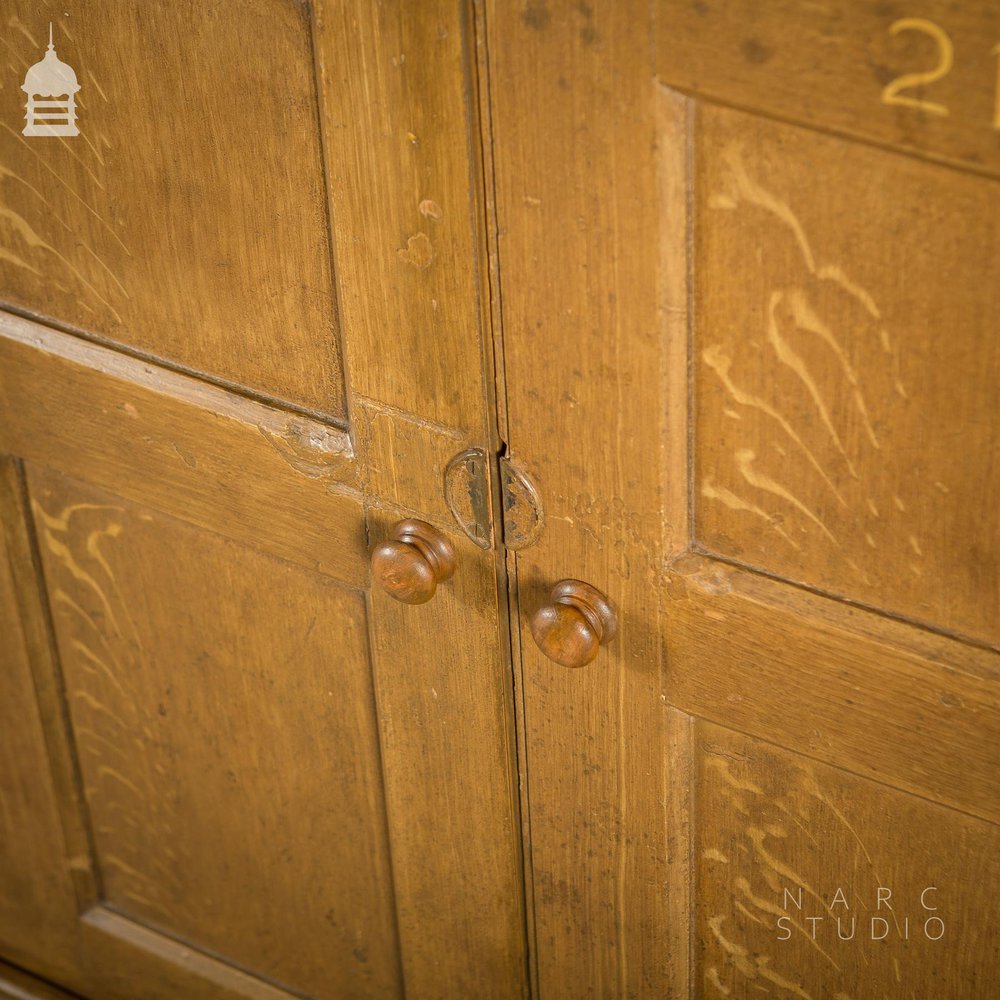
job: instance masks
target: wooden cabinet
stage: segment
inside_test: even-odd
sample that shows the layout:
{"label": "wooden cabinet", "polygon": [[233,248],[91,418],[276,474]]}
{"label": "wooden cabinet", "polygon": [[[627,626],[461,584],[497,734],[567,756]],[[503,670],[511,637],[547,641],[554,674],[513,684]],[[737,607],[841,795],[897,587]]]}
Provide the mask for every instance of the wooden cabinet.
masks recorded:
{"label": "wooden cabinet", "polygon": [[995,5],[701,2],[378,4],[281,0],[226,4],[80,1],[73,9],[12,0],[7,94],[47,47],[76,72],[79,136],[23,136],[12,112],[0,140],[0,995],[107,998],[602,997],[988,998],[997,984],[1000,550],[999,129]]}

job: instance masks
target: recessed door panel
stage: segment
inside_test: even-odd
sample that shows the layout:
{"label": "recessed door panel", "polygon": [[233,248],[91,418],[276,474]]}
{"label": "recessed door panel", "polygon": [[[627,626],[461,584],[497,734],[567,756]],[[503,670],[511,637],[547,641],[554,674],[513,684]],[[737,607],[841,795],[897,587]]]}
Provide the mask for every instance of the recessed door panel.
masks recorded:
{"label": "recessed door panel", "polygon": [[[462,536],[442,495],[442,474],[457,452],[494,449],[492,347],[482,335],[486,283],[480,246],[480,140],[474,115],[474,40],[464,5],[338,4],[259,0],[249,4],[137,3],[13,8],[7,56],[19,81],[45,51],[50,18],[55,51],[76,72],[79,136],[24,136],[11,125],[0,135],[0,369],[0,448],[19,470],[11,517],[24,536],[15,585],[38,598],[22,615],[50,644],[30,651],[60,812],[75,876],[64,984],[84,994],[126,1000],[274,1000],[289,995],[517,996],[525,990],[525,940],[506,653],[506,615],[494,552]],[[404,607],[370,586],[369,551],[405,517],[424,517],[456,546],[456,571],[426,606]],[[485,487],[477,540],[499,537]],[[338,341],[342,332],[352,369],[351,428]],[[36,941],[23,964],[45,974],[46,946]],[[337,288],[331,268],[331,228],[337,233]],[[33,508],[19,477],[27,469]]]}
{"label": "recessed door panel", "polygon": [[[0,941],[6,954],[20,958],[32,952],[38,939],[49,942],[49,971],[65,971],[69,963],[59,958],[71,947],[73,936],[73,889],[70,860],[59,819],[57,792],[50,777],[49,762],[29,660],[28,649],[12,568],[15,555],[4,530],[0,530],[0,734],[0,874]],[[0,464],[1,486],[10,487],[15,483],[12,462],[4,459]],[[5,529],[13,512],[8,505],[9,488],[0,490]]]}
{"label": "recessed door panel", "polygon": [[[545,531],[513,564],[522,616],[522,682],[538,978],[544,996],[977,997],[997,974],[989,887],[996,842],[997,622],[1000,618],[996,461],[997,301],[994,88],[995,5],[799,4],[664,0],[655,4],[490,6],[490,86],[500,258],[508,454],[531,472],[545,504]],[[591,664],[570,673],[540,654],[527,623],[557,579],[586,580],[613,603],[620,628]],[[876,911],[879,885],[911,912],[912,938],[854,944],[778,936],[782,878],[804,886],[802,924],[843,885],[854,912]],[[933,68],[935,24],[955,43],[952,70],[913,93],[920,106],[879,100],[898,75]],[[949,885],[945,937],[919,949],[914,939],[923,888]],[[935,22],[928,31],[891,25],[910,16]]]}
{"label": "recessed door panel", "polygon": [[319,996],[392,991],[399,977],[364,599],[339,582],[53,473],[31,476],[33,508],[91,826],[103,903],[123,915],[289,988]]}
{"label": "recessed door panel", "polygon": [[[339,420],[345,415],[330,236],[308,6],[291,0],[211,5],[189,2],[76,3],[71,7],[17,2],[7,8],[10,26],[3,70],[11,113],[0,130],[0,299],[21,309],[264,396]],[[45,57],[50,21],[55,54],[76,76],[77,137],[21,135],[28,95],[19,90],[31,67]]]}
{"label": "recessed door panel", "polygon": [[707,104],[696,109],[694,194],[695,533],[711,551],[808,585],[987,642],[1000,642],[1000,510],[994,500],[1000,487],[995,431],[1000,415],[995,388],[1000,372],[1000,340],[991,334],[1000,305],[1000,258],[984,250],[997,241],[996,183],[968,173]]}
{"label": "recessed door panel", "polygon": [[843,997],[910,996],[973,997],[990,992],[1000,913],[994,889],[999,877],[997,827],[705,722],[695,727],[697,836],[694,848],[697,909],[697,995],[705,998],[764,994]]}

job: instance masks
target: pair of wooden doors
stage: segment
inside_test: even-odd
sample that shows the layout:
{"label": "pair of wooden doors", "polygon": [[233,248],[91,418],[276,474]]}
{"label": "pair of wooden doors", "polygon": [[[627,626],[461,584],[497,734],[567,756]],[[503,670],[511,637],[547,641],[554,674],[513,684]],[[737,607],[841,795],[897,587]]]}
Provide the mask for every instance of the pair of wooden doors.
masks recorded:
{"label": "pair of wooden doors", "polygon": [[[997,265],[996,15],[988,5],[915,11],[855,3],[373,4],[263,0],[250,4],[16,4],[10,20],[8,78],[42,57],[50,18],[57,54],[77,71],[80,137],[1,136],[0,450],[3,454],[1,952],[8,962],[92,997],[591,996],[983,997],[996,979],[998,530]],[[457,570],[425,606],[404,607],[371,585],[367,554],[405,516],[426,519],[455,545]],[[561,578],[582,579],[608,597],[618,623],[596,660],[578,671],[556,666],[535,647],[528,624]]]}

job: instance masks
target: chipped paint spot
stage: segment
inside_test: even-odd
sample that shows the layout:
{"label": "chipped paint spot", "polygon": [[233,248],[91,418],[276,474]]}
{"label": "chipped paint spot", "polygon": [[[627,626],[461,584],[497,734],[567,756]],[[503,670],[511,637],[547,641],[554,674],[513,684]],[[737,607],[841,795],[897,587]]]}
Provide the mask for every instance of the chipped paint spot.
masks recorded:
{"label": "chipped paint spot", "polygon": [[417,233],[408,238],[406,247],[397,250],[398,257],[403,261],[421,270],[427,269],[433,261],[435,254],[434,248],[428,236],[423,233]]}
{"label": "chipped paint spot", "polygon": [[419,204],[418,209],[421,215],[427,218],[431,218],[435,221],[441,221],[443,214],[441,207],[434,200],[428,199],[424,199]]}

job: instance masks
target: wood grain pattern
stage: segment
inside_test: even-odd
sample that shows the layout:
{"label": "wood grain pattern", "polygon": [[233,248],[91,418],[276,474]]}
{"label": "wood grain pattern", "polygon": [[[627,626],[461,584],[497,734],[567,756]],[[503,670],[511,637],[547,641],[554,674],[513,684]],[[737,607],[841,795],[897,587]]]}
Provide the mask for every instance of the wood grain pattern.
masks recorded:
{"label": "wood grain pattern", "polygon": [[[895,821],[907,830],[926,809],[937,840],[963,836],[997,816],[997,659],[981,645],[996,629],[996,433],[990,384],[996,351],[981,335],[994,311],[993,261],[974,248],[992,245],[996,219],[991,179],[710,105],[702,95],[789,117],[729,54],[718,66],[739,84],[728,97],[670,67],[728,52],[719,5],[654,4],[659,38],[651,57],[645,7],[527,3],[487,8],[509,452],[537,479],[548,517],[539,545],[516,555],[521,621],[528,620],[555,579],[572,574],[601,588],[619,610],[623,632],[590,666],[569,675],[545,667],[522,632],[522,702],[540,995],[559,996],[747,996],[779,987],[791,995],[819,997],[821,980],[804,961],[810,991],[768,978],[763,945],[731,950],[724,965],[710,928],[701,923],[690,955],[684,930],[702,892],[687,849],[709,841],[716,817],[697,805],[725,794],[723,777],[699,770],[696,714],[745,730],[750,748],[767,739],[842,770],[844,787],[863,789],[873,829],[902,872],[907,850],[891,839]],[[691,544],[978,641],[971,645],[700,556],[677,560]],[[811,518],[819,488],[803,499],[798,489],[825,474],[846,499],[833,544]],[[785,80],[812,125],[835,130],[821,102],[805,105],[830,68],[822,60]],[[810,304],[805,329],[768,340],[768,296],[787,285],[784,309]],[[795,22],[780,27],[770,10],[739,5],[741,42],[761,23],[783,31],[783,45],[796,45]],[[790,436],[747,503],[732,481],[753,477],[764,442]],[[825,539],[786,575],[783,532],[799,546],[804,524]],[[952,984],[995,971],[965,943]],[[925,961],[910,970],[913,995],[936,994],[935,965]],[[869,485],[883,525],[876,554],[865,536]],[[662,891],[655,902],[626,877],[641,858],[643,875]],[[795,434],[820,458],[800,476]],[[844,981],[864,983],[865,955],[855,954]],[[913,131],[907,143],[933,159],[945,156]],[[980,898],[974,891],[955,904],[970,921]],[[822,841],[826,817],[807,816],[808,835]],[[752,395],[737,382],[734,358],[753,375]],[[702,26],[670,34],[696,7]],[[690,415],[687,322],[692,328]],[[688,482],[697,514],[689,535]],[[749,961],[754,976],[729,976]]]}
{"label": "wood grain pattern", "polygon": [[[470,543],[457,543],[460,571],[424,613],[422,631],[374,594],[366,610],[368,543],[406,513],[455,529],[441,491],[442,470],[456,452],[495,439],[483,371],[492,372],[491,345],[482,341],[474,126],[469,103],[467,11],[458,5],[377,7],[261,0],[242,11],[143,4],[144,31],[132,30],[139,6],[84,10],[63,55],[107,84],[159,75],[185,107],[147,116],[141,140],[184,128],[208,84],[214,101],[241,80],[260,95],[235,95],[207,148],[187,142],[148,189],[150,232],[135,230],[164,291],[124,281],[142,322],[80,322],[63,301],[31,282],[17,306],[206,372],[206,380],[11,317],[0,319],[0,446],[28,460],[35,470],[39,528],[74,711],[108,905],[87,896],[78,929],[86,989],[104,997],[277,997],[285,981],[313,995],[397,995],[402,974],[409,996],[518,995],[525,989],[523,909],[513,773],[506,623],[499,620],[495,557]],[[101,168],[58,181],[73,213],[101,207],[94,185],[134,194],[137,173],[164,166],[155,156],[126,171],[109,151]],[[335,390],[341,385],[320,164],[333,176],[333,215],[351,380],[349,432]],[[83,62],[84,41],[100,28],[105,40],[125,35],[146,56],[142,69]],[[385,782],[395,915],[387,917],[389,849],[361,829],[381,808],[373,768]],[[325,665],[351,663],[354,679],[333,706],[317,679]],[[16,177],[3,191],[20,217],[40,212]],[[235,121],[247,130],[238,146],[248,164],[219,166]],[[207,220],[177,213],[178,202],[199,205],[214,180],[217,189]],[[364,917],[382,928],[345,952],[352,921]],[[227,51],[189,73],[189,54],[223,42]],[[378,711],[359,674],[371,646]],[[309,37],[316,28],[319,113],[315,115]],[[381,745],[359,743],[353,712],[368,721]],[[180,680],[191,703],[168,703],[163,691]],[[277,316],[283,333],[262,345],[255,335]],[[345,786],[343,758],[369,770]],[[267,59],[240,39],[267,36]],[[100,705],[129,724],[116,736]],[[94,216],[93,230],[116,239],[117,230]],[[316,901],[336,883],[336,900],[324,910]],[[257,400],[227,390],[231,383],[250,387]],[[320,416],[279,411],[271,399]],[[224,808],[217,837],[205,825]],[[65,591],[84,617],[55,599]],[[173,308],[184,294],[184,324]],[[161,262],[164,246],[182,256]],[[245,278],[253,294],[234,294]]]}
{"label": "wood grain pattern", "polygon": [[[525,995],[524,916],[509,694],[502,658],[504,635],[499,612],[494,557],[454,528],[448,537],[456,553],[457,574],[427,604],[413,607],[400,603],[377,588],[370,589],[369,607],[398,916],[407,996],[438,998],[469,996],[502,999]],[[373,543],[389,537],[399,512],[372,508],[369,512]]]}
{"label": "wood grain pattern", "polygon": [[[17,1],[8,6],[11,28],[3,70],[12,87],[43,54],[48,21],[53,21],[58,53],[78,72],[79,138],[25,138],[12,116],[0,130],[0,248],[0,284],[6,302],[230,384],[341,420],[346,416],[341,366],[308,7],[291,0],[258,0],[235,7],[185,2],[77,3],[72,10]],[[248,46],[245,40],[267,37],[267,46]]]}
{"label": "wood grain pattern", "polygon": [[394,524],[389,540],[375,547],[372,553],[371,564],[373,581],[392,597],[406,604],[422,604],[433,598],[438,584],[452,578],[456,568],[454,550],[447,538],[426,522],[419,519],[407,518]]}
{"label": "wood grain pattern", "polygon": [[[71,867],[80,861],[72,856],[61,828],[58,791],[50,775],[48,755],[29,657],[29,645],[15,583],[14,561],[19,539],[15,536],[21,511],[10,491],[14,471],[10,459],[0,459],[0,516],[4,530],[0,530],[0,744],[0,946],[4,954],[16,961],[42,963],[48,975],[65,977],[72,968],[76,907]],[[0,966],[0,996],[8,978]]]}
{"label": "wood grain pattern", "polygon": [[368,503],[408,508],[450,528],[455,522],[447,504],[442,485],[446,467],[452,459],[477,439],[468,432],[359,396],[353,396],[352,428],[358,454],[363,457],[357,470]]}
{"label": "wood grain pattern", "polygon": [[[686,101],[656,89],[648,61],[648,6],[638,3],[603,4],[486,4],[497,216],[509,453],[536,482],[546,510],[546,526],[536,545],[516,553],[516,582],[520,612],[524,742],[533,875],[538,993],[547,997],[664,996],[681,991],[687,957],[671,949],[668,916],[684,919],[668,889],[666,787],[672,779],[662,673],[660,562],[687,542],[686,411],[687,290]],[[588,667],[570,672],[550,662],[535,647],[527,626],[557,580],[583,579],[606,595],[619,614],[619,633]]]}
{"label": "wood grain pattern", "polygon": [[[62,933],[51,961],[33,939],[2,948],[82,994],[114,1000],[268,1000],[306,996],[577,997],[976,997],[997,977],[995,901],[1000,725],[1000,544],[994,315],[998,309],[995,90],[998,17],[991,4],[824,4],[539,0],[423,3],[257,0],[237,8],[129,1],[53,18],[88,87],[161,78],[174,89],[137,139],[175,138],[164,159],[118,165],[123,120],[83,102],[117,146],[50,144],[59,177],[12,131],[0,132],[0,276],[17,310],[55,317],[66,332],[0,313],[0,449],[26,462],[45,577],[37,579],[24,481],[13,463],[0,478],[9,587],[0,547],[0,627],[16,606],[35,694],[15,654],[15,705],[0,708],[0,759],[37,769],[41,728],[64,844],[14,838],[15,859],[38,857],[57,893],[18,877],[14,916],[0,907],[0,939],[21,909],[50,916]],[[778,939],[785,879],[830,918],[836,888],[870,917],[879,884],[912,910],[926,878],[946,912],[944,942]],[[515,462],[538,490],[545,524],[518,552],[484,550],[456,526],[441,484],[449,460],[469,448],[488,456],[481,537],[504,538],[498,462]],[[564,579],[584,580],[609,598],[618,626],[583,669],[564,671],[534,648],[529,623]],[[405,606],[374,586],[367,562],[402,518],[419,518],[455,548],[456,572],[426,605]],[[932,65],[940,35],[898,22],[917,16],[947,32],[955,58],[940,80],[896,88],[918,103],[885,102],[894,77]],[[136,69],[115,44],[86,61],[95,31],[147,56]],[[34,31],[22,4],[11,21],[13,62]],[[208,86],[214,96],[202,132],[189,127]],[[232,82],[260,89],[213,110]],[[45,631],[50,608],[61,665]],[[137,222],[138,192],[155,204]],[[176,211],[208,202],[201,219]]]}
{"label": "wood grain pattern", "polygon": [[1000,876],[998,828],[715,726],[701,723],[696,728],[698,833],[695,848],[697,871],[697,995],[708,998],[756,996],[762,992],[805,999],[824,997],[974,998],[988,995],[995,980],[1000,909],[994,889]]}
{"label": "wood grain pattern", "polygon": [[995,385],[1000,375],[1000,340],[987,334],[1000,307],[1000,258],[982,252],[1000,233],[995,182],[846,141],[707,106],[697,112],[695,199],[695,449],[696,537],[707,549],[816,588],[996,645],[1000,642],[1000,413]]}
{"label": "wood grain pattern", "polygon": [[525,989],[524,897],[521,879],[506,613],[501,618],[495,557],[459,535],[442,488],[444,468],[454,455],[472,446],[494,450],[497,432],[489,405],[493,380],[492,346],[483,335],[480,259],[478,124],[473,118],[469,5],[446,2],[411,4],[393,1],[382,5],[326,2],[315,4],[317,66],[336,241],[338,281],[354,433],[370,544],[381,543],[399,517],[417,516],[445,532],[456,549],[458,572],[425,606],[403,607],[373,587],[370,620],[406,994],[419,997],[521,996]]}
{"label": "wood grain pattern", "polygon": [[531,622],[531,632],[537,646],[551,660],[563,666],[578,669],[593,661],[600,647],[609,643],[617,632],[617,617],[604,595],[584,582],[576,580],[562,580],[553,587],[548,600],[535,614]]}
{"label": "wood grain pattern", "polygon": [[141,988],[143,1000],[173,1000],[180,995],[195,1000],[286,1000],[297,995],[275,986],[219,958],[151,929],[104,906],[95,906],[83,913],[80,920],[81,952],[89,984],[86,989],[110,1000],[134,1000],[137,988]]}
{"label": "wood grain pattern", "polygon": [[669,700],[689,713],[735,727],[863,775],[994,820],[1000,817],[1000,689],[1000,659],[994,654],[888,620],[710,560],[691,557],[676,564],[670,586],[671,611],[666,641],[670,650]]}
{"label": "wood grain pattern", "polygon": [[480,332],[476,172],[471,143],[478,140],[469,110],[466,5],[445,2],[365,4],[326,1],[316,8],[316,43],[337,250],[340,296],[347,362],[353,392],[406,412],[487,439],[484,362],[488,348]]}
{"label": "wood grain pattern", "polygon": [[185,518],[223,535],[266,548],[278,555],[361,587],[367,578],[367,554],[361,517],[362,497],[357,486],[357,463],[348,435],[314,421],[266,407],[200,381],[138,361],[16,317],[0,313],[0,449],[64,471],[136,501],[169,512],[181,504]]}
{"label": "wood grain pattern", "polygon": [[0,961],[0,996],[8,1000],[74,1000],[72,995],[4,963]]}
{"label": "wood grain pattern", "polygon": [[[689,0],[656,0],[652,7],[655,24],[656,70],[661,81],[682,90],[765,114],[896,146],[910,152],[956,162],[995,176],[1000,175],[1000,146],[998,142],[996,45],[1000,42],[1000,9],[988,0],[958,5],[944,0],[871,4],[834,0],[815,5],[786,0],[761,4],[751,0],[733,0],[724,4]],[[883,100],[884,91],[898,78],[948,67],[935,81],[904,83],[899,104]],[[900,21],[910,26],[891,30]]]}
{"label": "wood grain pattern", "polygon": [[106,900],[114,908],[264,976],[318,996],[396,992],[399,977],[364,609],[360,596],[326,579],[53,474],[31,476],[33,506]]}

